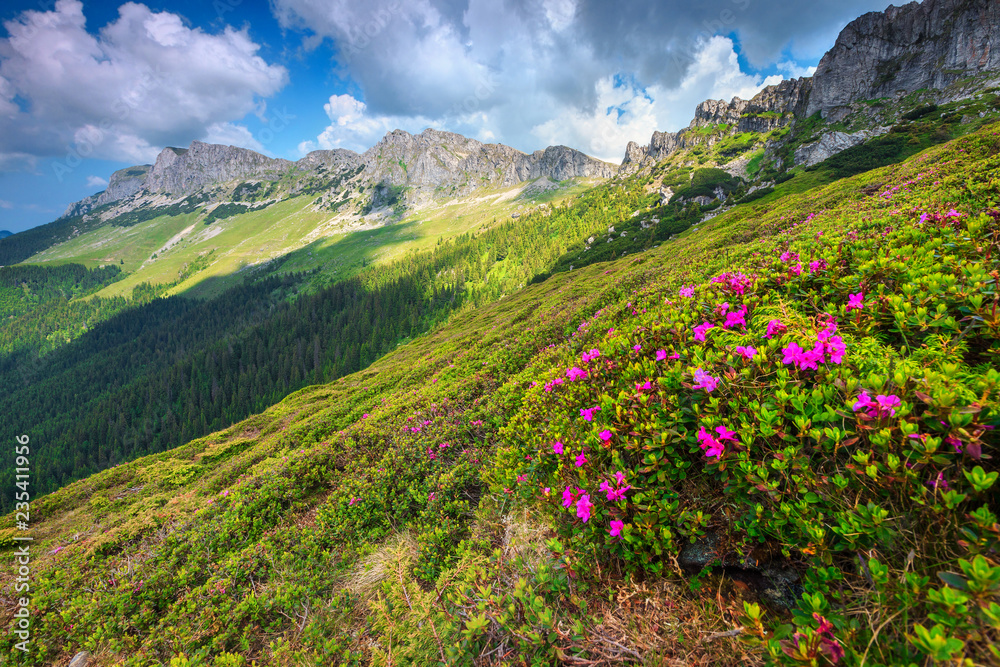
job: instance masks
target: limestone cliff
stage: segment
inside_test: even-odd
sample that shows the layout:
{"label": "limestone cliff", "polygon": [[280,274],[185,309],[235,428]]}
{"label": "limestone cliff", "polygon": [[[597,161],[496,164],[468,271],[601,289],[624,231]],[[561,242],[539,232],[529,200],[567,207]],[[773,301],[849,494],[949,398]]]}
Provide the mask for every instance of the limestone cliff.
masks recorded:
{"label": "limestone cliff", "polygon": [[822,58],[813,77],[813,89],[806,111],[807,116],[819,111],[825,118],[837,119],[843,115],[851,102],[892,96],[922,89],[940,89],[971,75],[1000,70],[1000,3],[995,0],[926,0],[863,15],[846,26],[831,49]]}
{"label": "limestone cliff", "polygon": [[144,187],[148,192],[176,195],[188,194],[217,183],[265,177],[278,178],[294,164],[287,160],[271,158],[247,149],[193,141],[188,149],[167,147],[158,156],[156,162],[147,175]]}

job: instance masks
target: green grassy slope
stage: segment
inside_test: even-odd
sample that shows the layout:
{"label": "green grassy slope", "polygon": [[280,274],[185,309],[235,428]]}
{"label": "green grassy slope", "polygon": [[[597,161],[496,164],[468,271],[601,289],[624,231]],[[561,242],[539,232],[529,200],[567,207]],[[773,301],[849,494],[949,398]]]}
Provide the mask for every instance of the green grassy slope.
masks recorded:
{"label": "green grassy slope", "polygon": [[[18,661],[44,665],[85,647],[103,664],[506,664],[641,660],[662,664],[918,664],[931,661],[984,664],[995,661],[1000,599],[995,461],[1000,349],[997,282],[1000,127],[995,126],[907,161],[779,200],[737,207],[653,252],[562,274],[468,313],[347,378],[298,392],[264,413],[177,449],[112,468],[33,502],[35,651]],[[718,564],[777,564],[798,574],[795,606],[785,610],[708,568],[692,579],[678,565],[678,552],[711,536]],[[8,515],[1,538],[12,550],[13,516]],[[0,580],[6,596],[14,576],[6,571]],[[10,601],[0,619],[13,623]]]}

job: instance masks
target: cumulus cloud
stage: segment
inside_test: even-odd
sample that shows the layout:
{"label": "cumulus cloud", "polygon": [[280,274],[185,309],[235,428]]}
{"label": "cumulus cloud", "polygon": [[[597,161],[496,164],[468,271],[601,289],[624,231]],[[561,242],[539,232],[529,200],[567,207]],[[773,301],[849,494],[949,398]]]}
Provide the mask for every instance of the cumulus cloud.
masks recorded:
{"label": "cumulus cloud", "polygon": [[756,68],[773,67],[790,78],[811,72],[798,61],[815,61],[832,43],[842,25],[862,12],[885,8],[887,0],[817,0],[805,12],[795,3],[753,3],[749,0],[709,0],[697,3],[657,0],[614,3],[601,0],[379,0],[359,4],[350,0],[272,0],[273,12],[283,27],[305,32],[307,47],[329,38],[337,51],[337,74],[359,86],[360,94],[335,96],[325,105],[332,124],[315,140],[303,143],[299,149],[340,146],[364,149],[389,128],[430,125],[487,140],[498,140],[529,151],[550,143],[562,143],[587,150],[606,159],[618,160],[628,139],[644,141],[653,130],[675,130],[687,124],[697,103],[706,98],[750,97],[762,86],[779,81],[781,75],[766,79],[740,70],[736,49]]}
{"label": "cumulus cloud", "polygon": [[227,27],[215,35],[185,25],[180,16],[167,12],[154,12],[144,5],[130,2],[120,6],[118,18],[93,34],[87,31],[83,4],[77,0],[57,0],[52,11],[26,11],[4,24],[9,36],[0,41],[0,160],[0,167],[30,158],[64,155],[74,150],[82,157],[97,157],[125,161],[151,161],[163,145],[185,144],[194,138],[223,137],[253,145],[249,132],[231,123],[258,109],[261,98],[272,96],[288,82],[286,69],[268,63],[257,54],[259,47],[244,30]]}
{"label": "cumulus cloud", "polygon": [[99,188],[105,188],[108,184],[108,180],[99,176],[94,175],[90,175],[87,179],[86,183],[88,187]]}

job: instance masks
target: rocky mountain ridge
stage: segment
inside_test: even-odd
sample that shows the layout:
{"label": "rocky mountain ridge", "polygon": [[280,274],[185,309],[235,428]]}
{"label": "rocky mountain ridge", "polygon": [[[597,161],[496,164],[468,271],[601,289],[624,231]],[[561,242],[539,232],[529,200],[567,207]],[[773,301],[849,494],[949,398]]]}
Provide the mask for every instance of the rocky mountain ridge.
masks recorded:
{"label": "rocky mountain ridge", "polygon": [[[866,14],[849,23],[840,33],[833,47],[822,57],[813,76],[789,80],[764,88],[750,100],[708,100],[698,105],[691,125],[676,132],[654,132],[646,147],[631,141],[627,146],[619,174],[626,175],[655,164],[675,151],[718,140],[718,136],[704,137],[695,130],[711,126],[728,125],[727,135],[749,132],[765,133],[818,113],[826,122],[837,122],[852,114],[863,101],[882,99],[897,101],[915,90],[945,96],[945,89],[969,77],[985,77],[980,88],[1000,83],[1000,3],[995,0],[925,0]],[[889,129],[875,126],[850,133],[832,130],[797,154],[795,164],[814,164],[832,154],[858,144]],[[958,93],[971,96],[976,87]]]}
{"label": "rocky mountain ridge", "polygon": [[326,189],[328,195],[334,194],[348,176],[365,186],[398,186],[408,189],[412,200],[428,200],[438,195],[461,196],[483,187],[506,187],[542,177],[557,181],[578,177],[611,178],[616,172],[616,167],[564,146],[549,147],[529,155],[503,144],[486,144],[454,133],[428,129],[415,136],[400,129],[391,132],[362,155],[346,149],[313,151],[296,162],[268,157],[247,149],[193,141],[188,149],[169,147],[159,153],[155,164],[127,168],[114,173],[106,190],[71,205],[63,216],[81,215],[107,203],[122,202],[115,215],[140,205],[153,196],[179,198],[235,181],[278,181],[287,176],[290,182],[289,195],[309,188],[313,191]]}

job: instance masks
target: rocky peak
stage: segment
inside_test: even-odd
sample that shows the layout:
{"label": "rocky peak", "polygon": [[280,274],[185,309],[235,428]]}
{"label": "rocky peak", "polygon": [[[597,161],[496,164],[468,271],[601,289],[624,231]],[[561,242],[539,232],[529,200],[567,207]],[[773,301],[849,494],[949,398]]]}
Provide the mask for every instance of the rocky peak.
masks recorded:
{"label": "rocky peak", "polygon": [[505,187],[527,180],[543,177],[559,180],[582,176],[607,178],[614,175],[615,167],[563,146],[550,147],[527,155],[504,144],[486,144],[455,133],[427,128],[416,136],[402,130],[393,130],[360,157],[366,166],[365,177],[377,183],[406,186],[428,194],[435,192],[462,196],[482,186]]}
{"label": "rocky peak", "polygon": [[151,192],[177,195],[188,194],[212,184],[255,177],[278,177],[294,164],[286,160],[270,158],[248,149],[193,141],[188,149],[169,147],[162,150],[146,178],[145,189]]}
{"label": "rocky peak", "polygon": [[995,0],[925,0],[898,7],[890,6],[883,12],[867,13],[847,25],[838,37],[835,44],[821,59],[813,79],[813,89],[805,114],[821,113],[825,118],[837,120],[847,113],[850,102],[888,97],[921,89],[940,89],[968,76],[1000,69],[1000,3]]}
{"label": "rocky peak", "polygon": [[346,149],[334,149],[330,150],[322,150],[312,151],[294,164],[301,169],[310,169],[324,166],[328,168],[339,168],[343,167],[350,168],[357,166],[361,162],[361,158],[359,154],[353,151]]}
{"label": "rocky peak", "polygon": [[647,147],[640,147],[634,142],[629,142],[619,173],[631,173],[644,166],[660,161],[676,150],[692,147],[707,140],[692,131],[696,128],[727,125],[729,133],[755,132],[767,132],[789,123],[796,113],[804,109],[808,99],[811,83],[808,78],[797,78],[766,87],[748,101],[735,96],[728,103],[724,100],[705,100],[696,107],[695,116],[687,128],[683,128],[677,132],[654,132]]}

